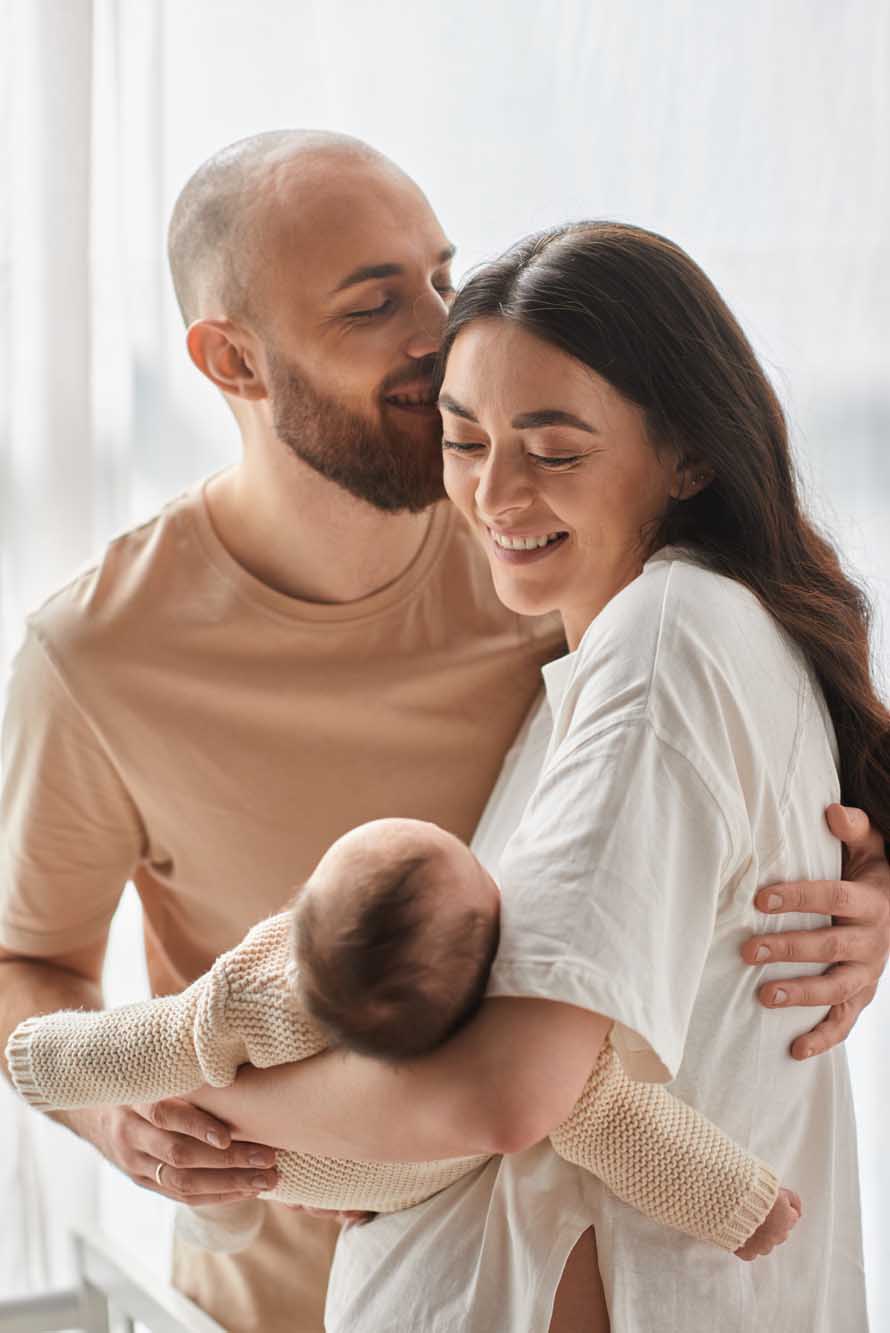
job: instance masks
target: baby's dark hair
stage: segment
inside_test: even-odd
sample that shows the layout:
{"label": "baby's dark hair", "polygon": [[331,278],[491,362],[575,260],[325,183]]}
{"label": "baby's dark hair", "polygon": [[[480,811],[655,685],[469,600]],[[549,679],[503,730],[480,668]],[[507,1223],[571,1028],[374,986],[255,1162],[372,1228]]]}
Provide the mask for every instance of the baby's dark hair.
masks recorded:
{"label": "baby's dark hair", "polygon": [[447,909],[447,901],[423,873],[429,858],[414,853],[389,862],[386,867],[360,870],[346,899],[339,893],[334,903],[322,889],[298,893],[293,915],[293,953],[299,969],[299,1000],[333,1045],[391,1061],[406,1060],[428,1052],[448,1039],[475,1011],[483,998],[498,942],[498,913],[470,906]]}

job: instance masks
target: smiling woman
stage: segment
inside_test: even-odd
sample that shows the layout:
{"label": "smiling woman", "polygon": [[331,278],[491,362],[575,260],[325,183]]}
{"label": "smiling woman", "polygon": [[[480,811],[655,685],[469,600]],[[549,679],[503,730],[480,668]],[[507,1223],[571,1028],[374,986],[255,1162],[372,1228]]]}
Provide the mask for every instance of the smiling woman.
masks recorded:
{"label": "smiling woman", "polygon": [[444,424],[445,489],[486,545],[499,598],[519,613],[534,615],[558,609],[562,613],[570,648],[575,648],[590,621],[617,592],[639,574],[648,538],[671,497],[679,498],[694,485],[675,455],[655,453],[648,439],[644,411],[619,393],[608,381],[520,325],[499,317],[471,322],[452,342],[440,399]]}
{"label": "smiling woman", "polygon": [[[533,1150],[505,1158],[497,1172],[410,1220],[350,1236],[338,1249],[330,1313],[334,1328],[388,1327],[387,1311],[409,1310],[416,1326],[433,1326],[464,1264],[463,1327],[538,1327],[585,1328],[591,1257],[572,1247],[595,1221],[599,1265],[614,1333],[671,1326],[693,1333],[756,1327],[866,1330],[853,1119],[843,1050],[795,1066],[778,1034],[767,1031],[736,968],[739,938],[760,923],[751,906],[757,881],[831,876],[838,866],[820,815],[839,787],[890,829],[890,719],[870,680],[866,603],[798,504],[781,409],[743,334],[715,289],[682,251],[659,236],[627,225],[583,224],[533,236],[472,276],[453,304],[439,360],[446,489],[485,549],[500,599],[526,615],[559,610],[572,653],[544,669],[554,729],[536,788],[527,803],[514,772],[492,800],[491,827],[523,812],[497,868],[503,896],[501,940],[486,1003],[543,998],[614,1019],[613,1041],[636,1078],[663,1081],[750,1145],[769,1147],[802,1194],[809,1225],[745,1283],[699,1250],[654,1231],[605,1192],[594,1192]],[[388,1255],[406,1252],[428,1276],[422,1297],[408,1289]]]}

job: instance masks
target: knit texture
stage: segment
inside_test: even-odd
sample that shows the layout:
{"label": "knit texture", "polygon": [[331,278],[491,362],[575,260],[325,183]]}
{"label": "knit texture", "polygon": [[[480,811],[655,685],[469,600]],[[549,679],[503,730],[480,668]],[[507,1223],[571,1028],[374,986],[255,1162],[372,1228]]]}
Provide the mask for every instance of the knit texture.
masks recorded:
{"label": "knit texture", "polygon": [[632,1082],[624,1072],[616,1053],[608,1042],[601,1051],[590,1079],[567,1120],[550,1134],[551,1142],[558,1155],[598,1176],[619,1199],[669,1227],[735,1252],[766,1218],[778,1196],[779,1182],[770,1167],[745,1151],[704,1116],[669,1093],[662,1085]]}
{"label": "knit texture", "polygon": [[[108,1011],[56,1013],[26,1020],[12,1034],[5,1053],[15,1087],[31,1105],[46,1110],[144,1101],[185,1094],[205,1083],[220,1087],[233,1083],[239,1065],[248,1063],[261,1068],[308,1058],[326,1047],[318,1030],[295,1002],[296,974],[290,951],[290,913],[282,913],[255,926],[235,949],[221,956],[210,970],[182,993]],[[620,1198],[653,1219],[731,1251],[739,1248],[764,1220],[778,1196],[778,1182],[769,1167],[741,1149],[700,1114],[658,1085],[631,1082],[607,1041],[569,1118],[550,1136],[554,1149],[565,1159],[596,1174]],[[410,1207],[460,1179],[489,1159],[479,1155],[421,1163],[379,1163],[321,1158],[293,1152],[278,1153],[279,1185],[260,1197],[321,1208],[390,1212]],[[256,1200],[231,1208],[191,1210],[179,1229],[192,1243],[231,1250],[243,1247],[257,1232],[263,1204]]]}

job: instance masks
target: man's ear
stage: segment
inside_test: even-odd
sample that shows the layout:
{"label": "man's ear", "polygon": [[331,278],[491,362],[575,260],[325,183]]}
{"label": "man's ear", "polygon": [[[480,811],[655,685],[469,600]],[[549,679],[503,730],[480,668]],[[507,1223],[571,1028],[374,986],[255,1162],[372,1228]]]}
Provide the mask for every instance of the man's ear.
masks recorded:
{"label": "man's ear", "polygon": [[202,319],[194,322],[188,329],[186,342],[189,354],[196,367],[224,393],[247,400],[255,400],[267,397],[267,388],[258,370],[252,339],[238,326],[227,320]]}
{"label": "man's ear", "polygon": [[714,480],[714,471],[705,463],[687,458],[677,460],[674,466],[670,496],[676,501],[685,501],[700,493]]}

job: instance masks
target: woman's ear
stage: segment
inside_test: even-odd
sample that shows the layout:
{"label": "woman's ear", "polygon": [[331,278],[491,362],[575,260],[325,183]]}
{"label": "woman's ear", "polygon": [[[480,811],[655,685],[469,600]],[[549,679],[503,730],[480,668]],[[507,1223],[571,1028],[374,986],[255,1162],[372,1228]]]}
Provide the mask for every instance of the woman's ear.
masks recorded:
{"label": "woman's ear", "polygon": [[189,326],[186,342],[189,354],[196,367],[225,394],[249,400],[255,400],[267,397],[266,385],[258,372],[252,339],[245,331],[228,320],[201,319]]}
{"label": "woman's ear", "polygon": [[708,486],[714,479],[714,471],[707,464],[688,459],[677,459],[674,469],[673,483],[671,487],[671,497],[675,500],[681,502],[689,499],[698,494]]}

